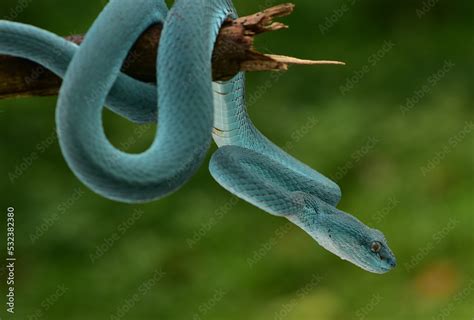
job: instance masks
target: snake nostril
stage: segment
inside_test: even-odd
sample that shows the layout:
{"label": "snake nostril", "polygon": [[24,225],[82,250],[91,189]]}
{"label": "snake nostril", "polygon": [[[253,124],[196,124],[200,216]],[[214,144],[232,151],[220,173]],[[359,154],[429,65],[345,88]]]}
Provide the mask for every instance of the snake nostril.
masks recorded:
{"label": "snake nostril", "polygon": [[396,260],[394,259],[389,259],[388,262],[389,264],[392,268],[396,266]]}

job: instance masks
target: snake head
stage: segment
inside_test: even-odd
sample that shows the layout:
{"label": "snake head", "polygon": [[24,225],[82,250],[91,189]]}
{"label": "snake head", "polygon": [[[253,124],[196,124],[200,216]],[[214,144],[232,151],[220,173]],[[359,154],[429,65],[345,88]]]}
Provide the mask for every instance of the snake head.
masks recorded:
{"label": "snake head", "polygon": [[289,219],[293,222],[298,225],[309,234],[323,247],[341,258],[354,264],[367,271],[380,274],[388,272],[396,266],[396,258],[390,249],[384,236],[380,231],[369,227],[364,224],[355,217],[312,197],[310,201],[306,199],[303,211]]}
{"label": "snake head", "polygon": [[389,247],[383,233],[376,229],[370,228],[351,215],[338,210],[324,217],[332,222],[323,225],[327,226],[321,230],[318,241],[323,247],[337,255],[344,260],[349,261],[367,271],[375,273],[385,273],[396,267],[396,259]]}
{"label": "snake head", "polygon": [[353,243],[349,246],[339,245],[340,258],[347,260],[367,271],[375,273],[385,273],[396,267],[396,259],[393,253],[389,247],[383,234],[379,230],[370,228],[364,225],[365,229],[362,233],[361,230],[348,235],[352,238]]}

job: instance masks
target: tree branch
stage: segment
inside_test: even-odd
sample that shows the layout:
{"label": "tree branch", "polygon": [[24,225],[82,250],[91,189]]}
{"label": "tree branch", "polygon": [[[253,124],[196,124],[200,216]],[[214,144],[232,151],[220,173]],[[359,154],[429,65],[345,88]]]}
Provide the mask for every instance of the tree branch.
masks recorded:
{"label": "tree branch", "polygon": [[[285,24],[273,21],[274,18],[290,15],[294,8],[294,4],[282,4],[252,15],[234,20],[230,19],[226,20],[220,30],[215,46],[212,59],[213,75],[213,80],[223,80],[230,79],[240,71],[275,71],[286,70],[289,64],[344,64],[336,61],[311,61],[276,55],[267,55],[257,52],[253,46],[255,36],[262,33],[280,30],[288,28]],[[40,65],[24,59],[4,55],[0,55],[0,99],[31,96],[42,96],[57,95],[61,83],[61,79]],[[123,66],[122,71],[134,78],[146,82],[156,82],[156,57],[162,29],[162,25],[153,25],[139,38],[131,50]],[[69,36],[65,39],[80,45],[83,40],[83,35]]]}

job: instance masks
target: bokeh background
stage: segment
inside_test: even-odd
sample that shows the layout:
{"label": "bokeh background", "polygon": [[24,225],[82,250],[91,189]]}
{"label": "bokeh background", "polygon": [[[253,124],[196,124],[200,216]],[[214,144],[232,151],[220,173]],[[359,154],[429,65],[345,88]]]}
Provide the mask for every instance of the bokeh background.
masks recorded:
{"label": "bokeh background", "polygon": [[[205,164],[182,190],[160,201],[138,206],[125,205],[101,198],[84,187],[72,174],[62,157],[54,130],[55,97],[0,101],[1,162],[0,197],[2,210],[14,205],[16,212],[17,269],[15,317],[9,317],[5,311],[5,268],[0,269],[2,291],[0,317],[7,319],[281,319],[293,320],[324,319],[474,319],[473,189],[474,125],[472,1],[329,1],[295,0],[296,12],[283,20],[291,29],[257,37],[257,46],[261,51],[318,59],[338,59],[348,62],[348,66],[293,67],[283,74],[261,73],[248,74],[247,95],[250,115],[260,130],[295,156],[337,181],[344,193],[339,207],[384,232],[399,261],[396,269],[382,276],[368,273],[327,252],[296,227],[231,196],[212,179]],[[62,35],[85,32],[106,1],[1,0],[0,17],[39,26]],[[157,128],[135,126],[105,111],[106,132],[116,146],[135,153],[147,149]],[[242,16],[281,2],[234,0]],[[5,232],[2,221],[1,238],[4,244]]]}

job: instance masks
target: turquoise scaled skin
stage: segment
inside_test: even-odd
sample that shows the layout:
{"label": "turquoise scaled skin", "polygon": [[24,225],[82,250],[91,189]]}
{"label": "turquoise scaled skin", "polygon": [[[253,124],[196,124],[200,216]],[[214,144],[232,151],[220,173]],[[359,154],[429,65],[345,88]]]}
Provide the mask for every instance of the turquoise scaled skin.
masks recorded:
{"label": "turquoise scaled skin", "polygon": [[[368,271],[376,273],[385,273],[395,266],[396,260],[381,232],[367,227],[353,216],[336,209],[342,193],[336,183],[292,157],[263,136],[253,125],[246,110],[244,94],[244,74],[239,74],[230,81],[212,83],[211,56],[220,27],[227,17],[237,17],[231,0],[179,0],[169,11],[163,0],[111,0],[94,23],[80,47],[70,43],[58,36],[35,27],[8,21],[0,21],[0,53],[26,58],[43,65],[64,79],[60,92],[56,114],[57,129],[61,148],[68,165],[77,177],[92,190],[106,198],[128,203],[139,203],[155,200],[174,192],[190,179],[203,162],[213,137],[219,147],[210,161],[210,172],[218,183],[239,197],[271,214],[284,217],[300,227],[326,249]],[[105,135],[102,122],[102,112],[104,103],[114,112],[138,123],[158,121],[158,133],[151,147],[141,154],[128,154],[113,147]],[[164,23],[158,55],[157,86],[140,82],[120,73],[120,69],[133,43],[149,26],[156,23]]]}

